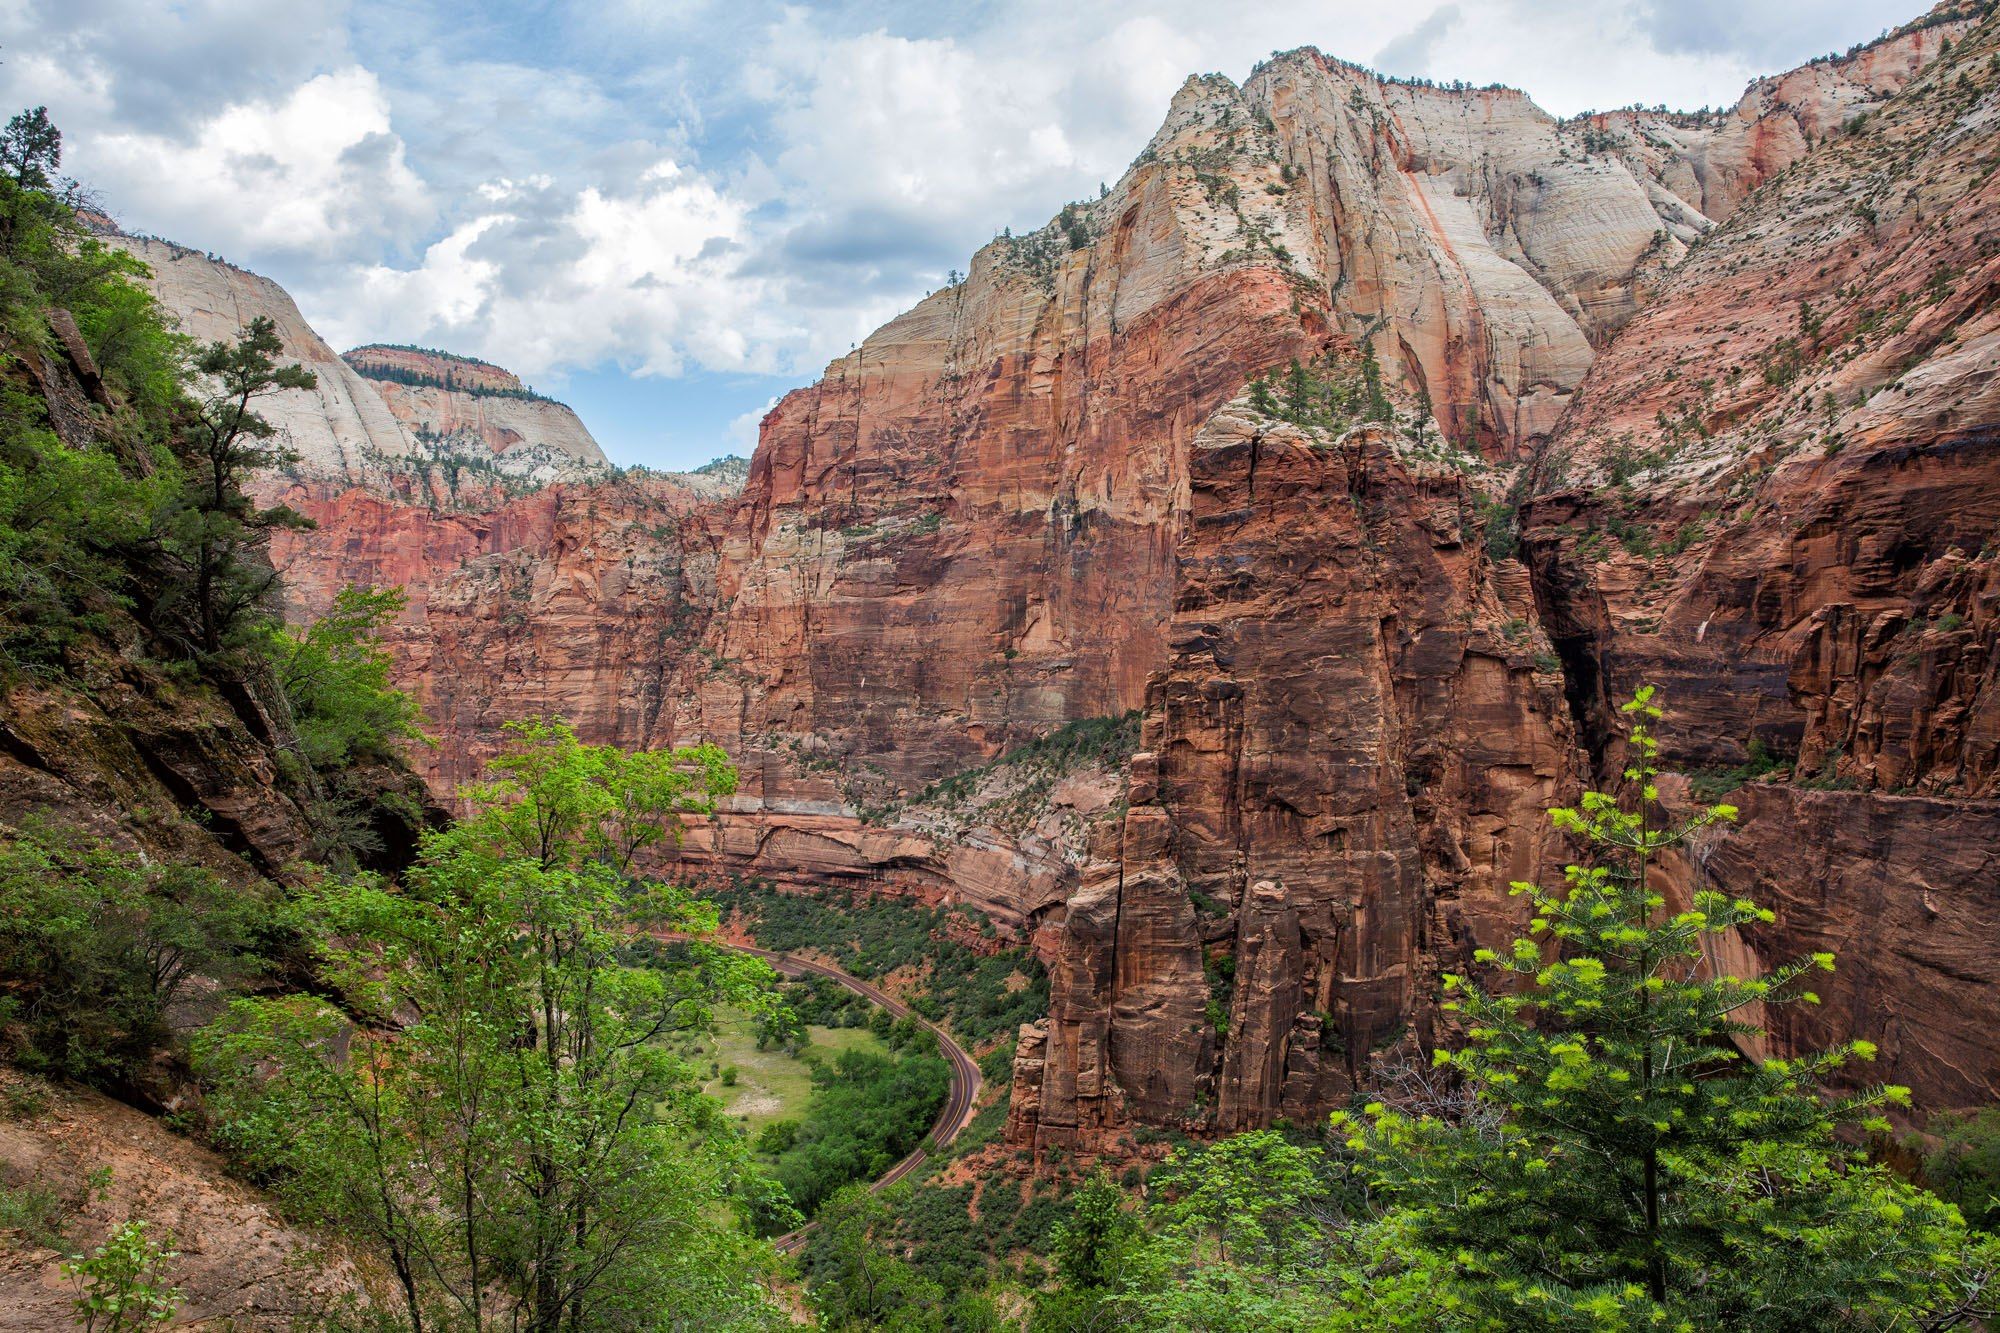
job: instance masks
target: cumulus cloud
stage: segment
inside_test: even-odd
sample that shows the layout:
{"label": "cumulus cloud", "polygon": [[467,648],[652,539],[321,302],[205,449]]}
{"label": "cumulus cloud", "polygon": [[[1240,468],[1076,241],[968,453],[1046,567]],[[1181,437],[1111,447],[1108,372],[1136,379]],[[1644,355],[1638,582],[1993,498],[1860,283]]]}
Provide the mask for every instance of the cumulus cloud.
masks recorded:
{"label": "cumulus cloud", "polygon": [[[698,174],[665,159],[654,164],[622,191],[593,186],[572,194],[547,176],[523,182],[492,182],[479,194],[488,208],[428,248],[414,266],[371,265],[349,289],[354,298],[324,321],[337,341],[360,341],[382,328],[408,330],[404,336],[455,347],[470,347],[528,375],[613,362],[639,374],[676,376],[688,368],[769,372],[786,349],[806,342],[806,332],[785,317],[769,280],[741,272],[751,233],[748,205]],[[315,293],[314,305],[334,305],[339,292]]]}
{"label": "cumulus cloud", "polygon": [[[144,126],[167,137],[177,137],[224,107],[295,86],[333,64],[346,63],[347,3],[337,0],[288,7],[280,19],[267,0],[156,0],[140,5],[127,0],[19,0],[0,9],[0,42],[7,50],[7,68],[0,70],[0,85],[13,92],[40,87],[65,124]],[[95,102],[62,98],[70,90],[89,90]]]}
{"label": "cumulus cloud", "polygon": [[109,131],[90,140],[83,156],[95,180],[116,182],[115,207],[138,212],[174,235],[198,235],[212,249],[301,254],[330,259],[350,258],[401,241],[426,224],[432,212],[426,188],[406,162],[403,144],[391,130],[388,103],[373,73],[354,67],[309,79],[282,98],[227,106],[179,138],[148,130]]}

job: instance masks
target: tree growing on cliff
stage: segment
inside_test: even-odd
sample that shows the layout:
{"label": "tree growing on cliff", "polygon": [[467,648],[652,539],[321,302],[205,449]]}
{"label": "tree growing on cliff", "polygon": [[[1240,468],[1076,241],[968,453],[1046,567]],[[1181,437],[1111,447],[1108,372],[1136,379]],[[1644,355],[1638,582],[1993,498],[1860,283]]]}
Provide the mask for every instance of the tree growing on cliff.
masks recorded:
{"label": "tree growing on cliff", "polygon": [[62,154],[62,135],[49,117],[45,105],[20,112],[12,117],[0,135],[0,168],[25,190],[47,191],[54,190]]}
{"label": "tree growing on cliff", "polygon": [[1512,984],[1494,990],[1448,976],[1449,1003],[1467,1022],[1465,1047],[1436,1056],[1474,1090],[1473,1111],[1456,1119],[1406,1115],[1379,1103],[1336,1119],[1367,1174],[1394,1206],[1385,1222],[1406,1252],[1436,1267],[1429,1327],[1793,1329],[1953,1327],[1986,1306],[1995,1260],[1991,1244],[1970,1239],[1956,1209],[1860,1160],[1834,1137],[1841,1124],[1880,1125],[1878,1109],[1907,1097],[1899,1087],[1828,1096],[1828,1076],[1874,1051],[1862,1040],[1794,1058],[1756,1058],[1757,1006],[1817,1002],[1803,982],[1834,964],[1824,953],[1752,978],[1733,977],[1710,963],[1721,936],[1774,919],[1754,903],[1698,887],[1687,910],[1668,910],[1655,860],[1736,813],[1722,804],[1671,817],[1658,801],[1653,691],[1647,687],[1622,707],[1635,721],[1628,743],[1631,809],[1608,793],[1586,792],[1577,808],[1552,811],[1553,822],[1591,848],[1591,864],[1569,867],[1562,890],[1515,884],[1535,908],[1529,932],[1505,955],[1479,954]]}
{"label": "tree growing on cliff", "polygon": [[288,506],[258,507],[242,489],[253,472],[290,461],[297,455],[273,442],[279,430],[252,405],[280,390],[316,388],[316,375],[300,366],[279,364],[283,346],[271,318],[257,315],[233,342],[219,340],[198,348],[190,364],[212,387],[199,402],[195,425],[181,441],[189,482],[183,502],[169,523],[169,545],[188,567],[186,581],[161,601],[168,612],[185,603],[195,646],[210,656],[222,650],[247,613],[264,606],[279,578],[263,554],[274,530],[310,526],[310,522]]}
{"label": "tree growing on cliff", "polygon": [[383,629],[402,611],[408,599],[400,587],[380,589],[349,587],[339,592],[327,612],[303,628],[270,626],[268,655],[292,712],[307,763],[322,773],[358,758],[384,758],[402,741],[426,741],[415,701],[390,683],[391,658],[380,642]]}
{"label": "tree growing on cliff", "polygon": [[636,854],[681,832],[734,789],[735,771],[713,745],[637,754],[582,743],[559,721],[514,724],[492,781],[473,790],[474,812],[453,829],[430,836],[400,890],[367,876],[321,884],[300,894],[299,923],[315,941],[323,975],[361,1025],[314,997],[239,1000],[198,1045],[198,1067],[214,1082],[221,1137],[302,1211],[366,1235],[389,1259],[412,1327],[524,1328],[539,1333],[672,1326],[676,1317],[718,1328],[763,1327],[768,1318],[743,1242],[720,1218],[741,1163],[738,1141],[664,1037],[708,1024],[716,1002],[763,1003],[770,971],[760,960],[692,945],[687,967],[623,967],[617,957],[636,919],[699,933],[713,928],[713,912],[676,889],[640,890],[629,877]]}

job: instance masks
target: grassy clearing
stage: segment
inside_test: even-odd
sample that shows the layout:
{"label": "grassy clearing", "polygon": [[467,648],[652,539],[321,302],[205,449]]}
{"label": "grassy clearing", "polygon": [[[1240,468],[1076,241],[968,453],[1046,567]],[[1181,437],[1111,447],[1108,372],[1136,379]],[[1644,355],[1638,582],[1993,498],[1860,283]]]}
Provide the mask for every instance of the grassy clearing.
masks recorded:
{"label": "grassy clearing", "polygon": [[[813,1088],[808,1058],[831,1062],[845,1050],[886,1056],[887,1043],[866,1028],[807,1027],[808,1043],[794,1056],[777,1047],[758,1050],[754,1020],[740,1009],[718,1009],[715,1034],[680,1042],[676,1049],[695,1064],[704,1079],[703,1091],[719,1100],[732,1120],[754,1141],[763,1128],[777,1119],[802,1119]],[[725,1070],[736,1069],[734,1085],[724,1082]]]}

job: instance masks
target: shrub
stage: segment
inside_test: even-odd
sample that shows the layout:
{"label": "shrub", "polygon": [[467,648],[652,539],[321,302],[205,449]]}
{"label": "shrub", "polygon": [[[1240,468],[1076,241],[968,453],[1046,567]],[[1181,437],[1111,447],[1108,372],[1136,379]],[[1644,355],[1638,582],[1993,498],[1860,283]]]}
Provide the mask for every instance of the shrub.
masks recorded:
{"label": "shrub", "polygon": [[234,977],[250,968],[249,950],[264,908],[256,893],[229,886],[203,868],[179,864],[153,865],[43,822],[31,822],[19,831],[0,830],[0,1022],[15,1033],[12,1054],[25,1068],[108,1085],[126,1078],[170,1038],[166,1013],[194,977]]}

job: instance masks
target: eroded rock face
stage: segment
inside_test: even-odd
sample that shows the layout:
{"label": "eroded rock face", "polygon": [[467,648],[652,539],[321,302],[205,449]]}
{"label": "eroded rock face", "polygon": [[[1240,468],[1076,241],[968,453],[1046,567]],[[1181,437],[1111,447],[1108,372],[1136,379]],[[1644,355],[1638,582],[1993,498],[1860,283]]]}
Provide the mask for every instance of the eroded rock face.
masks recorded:
{"label": "eroded rock face", "polygon": [[1547,869],[1543,811],[1574,783],[1573,750],[1557,677],[1538,668],[1519,580],[1497,580],[1482,548],[1470,541],[1472,492],[1458,469],[1409,455],[1409,442],[1376,425],[1335,437],[1263,418],[1240,403],[1221,411],[1194,441],[1166,667],[1149,682],[1143,753],[1134,759],[1123,825],[1100,840],[1066,915],[1054,965],[1050,1021],[1023,1045],[1024,1106],[1013,1120],[1017,1144],[1102,1151],[1113,1129],[1133,1121],[1221,1130],[1320,1117],[1367,1078],[1373,1057],[1401,1043],[1430,1044],[1437,964],[1498,940],[1514,921],[1504,886]]}
{"label": "eroded rock face", "polygon": [[401,457],[411,453],[415,443],[370,384],[349,367],[307,323],[288,293],[274,282],[197,251],[157,239],[127,236],[113,232],[99,236],[104,243],[127,251],[149,267],[146,282],[164,310],[178,319],[179,331],[201,342],[232,340],[254,317],[271,317],[287,356],[314,373],[319,383],[314,390],[286,390],[262,400],[258,408],[278,429],[278,438],[299,455],[299,466],[313,474],[359,480],[380,469],[379,459]]}
{"label": "eroded rock face", "polygon": [[702,500],[671,481],[641,475],[593,486],[552,485],[509,500],[486,512],[462,512],[327,483],[294,482],[274,495],[317,521],[315,531],[279,533],[272,548],[296,616],[311,620],[346,586],[403,586],[409,602],[387,641],[440,744],[414,749],[410,757],[440,798],[449,801],[497,749],[505,722],[532,716],[564,716],[590,739],[641,748],[658,740],[672,676],[698,644],[713,602],[714,558]]}
{"label": "eroded rock face", "polygon": [[1610,705],[1642,681],[1661,684],[1670,710],[1667,760],[1723,786],[1765,768],[1783,785],[1751,784],[1735,796],[1745,820],[1674,881],[1683,894],[1697,875],[1776,907],[1780,924],[1744,942],[1747,962],[1782,963],[1806,945],[1841,955],[1822,1010],[1773,1016],[1788,1041],[1861,1034],[1882,1044],[1883,1060],[1866,1075],[1913,1083],[1935,1105],[1986,1103],[2000,1090],[1994,999],[2000,967],[1964,943],[2000,928],[1992,849],[2000,832],[2000,692],[1996,692],[2000,567],[2000,200],[1990,147],[2000,118],[2000,35],[1994,21],[1945,29],[1954,45],[1856,129],[1820,146],[1746,202],[1681,265],[1600,359],[1539,465],[1543,493],[1526,509],[1524,542],[1583,730],[1603,774],[1618,763]]}
{"label": "eroded rock face", "polygon": [[539,450],[555,456],[549,462],[558,466],[562,461],[601,466],[609,463],[596,441],[568,405],[532,394],[514,373],[482,361],[429,350],[371,344],[343,353],[342,360],[372,383],[393,414],[420,442],[459,446],[462,453],[482,448],[496,457]]}
{"label": "eroded rock face", "polygon": [[[1708,782],[1766,752],[1791,782],[1744,798],[1745,827],[1674,874],[1739,884],[1801,920],[1741,947],[1767,959],[1847,928],[1839,1005],[1862,1036],[1899,1022],[1889,1075],[1967,1102],[2000,1092],[1990,1050],[1910,1036],[1955,987],[1986,1030],[1993,977],[1957,946],[1932,962],[1927,931],[1968,939],[1991,922],[1982,874],[2000,753],[1994,698],[2000,396],[1993,22],[1949,9],[1860,52],[1759,83],[1722,116],[1627,112],[1558,123],[1517,92],[1396,85],[1308,50],[1274,59],[1243,84],[1190,79],[1146,153],[1104,197],[979,253],[965,282],[930,297],[773,409],[740,497],[660,479],[553,485],[422,466],[294,479],[281,492],[323,525],[282,552],[306,609],[348,582],[403,582],[413,601],[394,648],[443,740],[429,775],[443,789],[473,774],[508,717],[562,711],[590,738],[634,745],[717,739],[744,771],[738,806],[686,852],[687,869],[875,882],[976,903],[1051,961],[1052,1012],[1019,1048],[1012,1141],[1099,1150],[1136,1122],[1223,1129],[1317,1115],[1401,1049],[1432,1037],[1435,970],[1513,927],[1503,883],[1551,870],[1568,852],[1544,842],[1543,807],[1619,768],[1611,701],[1643,681],[1667,693],[1669,760]],[[1125,796],[1017,827],[937,818],[924,793],[1066,722],[1145,710]],[[1318,436],[1248,408],[1245,380],[1291,360],[1368,351],[1382,373],[1390,420]],[[1484,533],[1522,496],[1522,562],[1484,555]],[[461,420],[499,460],[485,422],[411,399],[390,422]]]}

